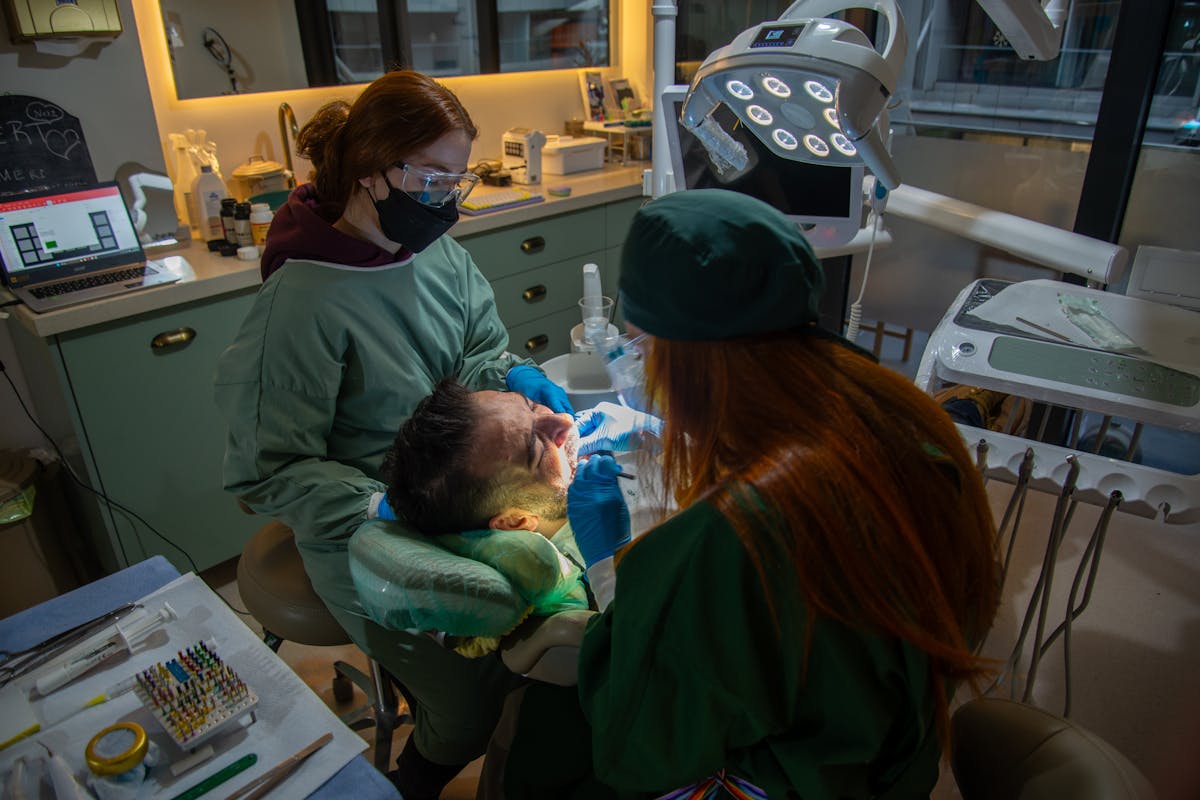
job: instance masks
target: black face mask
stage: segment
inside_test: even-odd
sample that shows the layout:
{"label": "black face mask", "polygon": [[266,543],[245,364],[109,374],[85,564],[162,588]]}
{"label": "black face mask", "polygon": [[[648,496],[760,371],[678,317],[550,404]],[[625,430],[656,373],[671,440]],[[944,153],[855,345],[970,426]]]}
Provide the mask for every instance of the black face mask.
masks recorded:
{"label": "black face mask", "polygon": [[421,252],[451,228],[459,218],[457,204],[452,198],[440,207],[427,206],[391,185],[384,174],[390,192],[387,197],[374,201],[382,232],[389,240],[402,244],[415,253]]}

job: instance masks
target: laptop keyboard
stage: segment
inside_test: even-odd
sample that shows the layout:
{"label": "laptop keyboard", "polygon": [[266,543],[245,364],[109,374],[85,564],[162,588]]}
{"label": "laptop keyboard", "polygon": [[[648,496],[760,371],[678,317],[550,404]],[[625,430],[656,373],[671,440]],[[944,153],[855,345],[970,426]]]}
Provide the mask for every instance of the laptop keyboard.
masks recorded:
{"label": "laptop keyboard", "polygon": [[58,296],[98,286],[129,281],[158,273],[152,268],[144,265],[118,271],[83,277],[46,286],[29,288],[30,294],[40,299]]}

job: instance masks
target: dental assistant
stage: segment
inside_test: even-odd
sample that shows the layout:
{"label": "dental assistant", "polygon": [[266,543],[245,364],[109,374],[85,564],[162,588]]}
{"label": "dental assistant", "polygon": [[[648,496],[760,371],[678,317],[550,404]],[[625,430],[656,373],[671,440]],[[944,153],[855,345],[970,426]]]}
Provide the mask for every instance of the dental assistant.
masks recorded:
{"label": "dental assistant", "polygon": [[445,234],[457,220],[457,205],[478,180],[466,169],[476,129],[464,107],[449,90],[417,71],[394,71],[371,83],[351,105],[340,101],[323,106],[298,134],[298,151],[315,165],[314,180],[297,188],[274,216],[261,262],[263,284],[237,336],[218,362],[215,397],[228,425],[223,484],[254,511],[291,527],[312,585],[351,639],[396,676],[416,699],[415,729],[399,759],[395,782],[407,800],[433,798],[462,767],[483,753],[505,694],[515,679],[496,658],[466,660],[421,634],[385,630],[365,618],[348,572],[347,541],[369,517],[392,518],[378,471],[398,427],[442,378],[453,377],[472,389],[513,389],[557,411],[572,411],[564,393],[528,361],[507,353],[508,336],[496,310],[492,290],[465,249]]}
{"label": "dental assistant", "polygon": [[[816,328],[823,283],[822,269],[799,230],[777,210],[736,192],[704,190],[675,193],[651,202],[637,213],[623,251],[620,294],[627,324],[647,333],[645,395],[662,418],[662,481],[680,510],[630,543],[630,522],[611,456],[594,456],[580,467],[568,493],[568,516],[603,612],[587,625],[579,659],[577,731],[564,730],[568,697],[535,686],[526,691],[506,771],[507,797],[653,797],[720,779],[753,797],[823,799],[928,797],[937,779],[948,723],[948,703],[958,683],[982,676],[985,665],[972,650],[991,626],[1000,593],[990,512],[982,484],[954,425],[932,399],[844,339]],[[565,746],[573,741],[591,742],[582,752]]]}

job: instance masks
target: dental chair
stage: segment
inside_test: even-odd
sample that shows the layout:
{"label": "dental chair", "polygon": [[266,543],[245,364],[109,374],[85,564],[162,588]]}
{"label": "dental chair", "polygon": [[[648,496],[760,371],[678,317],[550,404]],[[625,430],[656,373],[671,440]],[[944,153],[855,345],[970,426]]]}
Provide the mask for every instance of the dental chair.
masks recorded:
{"label": "dental chair", "polygon": [[951,766],[963,800],[1153,800],[1156,796],[1148,781],[1133,764],[1103,740],[1076,723],[1029,705],[1003,699],[979,698],[964,705],[953,714],[951,722]]}
{"label": "dental chair", "polygon": [[[258,530],[245,545],[237,568],[238,590],[248,610],[263,626],[265,643],[276,652],[284,640],[311,646],[334,646],[350,644],[351,640],[327,609],[313,588],[307,575],[291,529],[273,520]],[[367,696],[367,703],[341,716],[342,721],[354,730],[375,727],[373,761],[376,768],[385,773],[390,769],[392,739],[396,726],[411,721],[411,714],[399,712],[396,688],[403,690],[375,659],[369,659],[369,676],[340,659],[334,662],[333,695],[338,703],[347,703],[353,698],[353,688],[356,684]],[[413,706],[406,696],[409,710]]]}

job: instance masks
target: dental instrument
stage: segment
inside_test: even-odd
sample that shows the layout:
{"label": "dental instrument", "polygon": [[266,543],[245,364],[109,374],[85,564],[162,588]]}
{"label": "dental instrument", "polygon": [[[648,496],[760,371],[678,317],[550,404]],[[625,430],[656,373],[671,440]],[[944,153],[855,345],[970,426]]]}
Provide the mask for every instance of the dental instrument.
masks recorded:
{"label": "dental instrument", "polygon": [[181,749],[192,750],[248,715],[254,720],[258,696],[216,652],[214,645],[201,641],[196,644],[178,652],[176,657],[166,662],[160,662],[139,673],[134,690],[142,703]]}
{"label": "dental instrument", "polygon": [[302,765],[304,761],[327,744],[333,739],[332,734],[327,732],[319,738],[244,787],[228,796],[225,800],[238,800],[243,797],[247,800],[256,800],[269,792]]}
{"label": "dental instrument", "polygon": [[44,697],[122,651],[132,652],[135,645],[170,620],[177,619],[178,615],[170,605],[166,602],[156,614],[150,615],[143,609],[139,609],[125,619],[116,623],[96,636],[89,639],[60,659],[49,672],[38,679],[35,684],[36,691]]}
{"label": "dental instrument", "polygon": [[136,676],[132,676],[110,686],[106,689],[60,717],[41,726],[41,730],[45,730],[61,723],[87,709],[105,703],[130,691],[136,686]]}
{"label": "dental instrument", "polygon": [[118,608],[49,638],[33,646],[20,650],[3,653],[9,657],[0,667],[0,689],[12,680],[23,676],[45,664],[111,621],[138,607],[136,603],[126,603]]}

